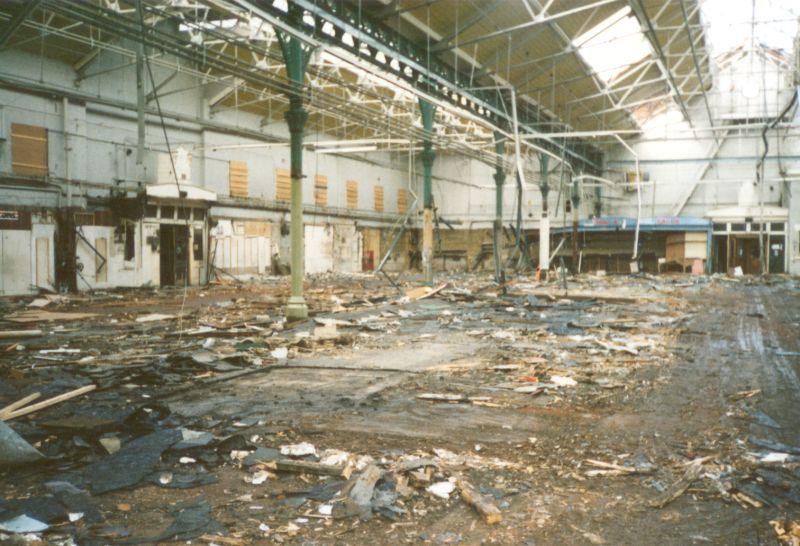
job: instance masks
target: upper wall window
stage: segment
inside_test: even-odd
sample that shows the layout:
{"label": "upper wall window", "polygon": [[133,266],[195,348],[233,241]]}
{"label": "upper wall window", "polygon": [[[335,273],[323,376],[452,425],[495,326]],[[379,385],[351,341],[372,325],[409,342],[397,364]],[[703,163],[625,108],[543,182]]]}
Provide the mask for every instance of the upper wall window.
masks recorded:
{"label": "upper wall window", "polygon": [[12,146],[12,173],[21,175],[48,176],[48,138],[47,129],[35,126],[11,123]]}

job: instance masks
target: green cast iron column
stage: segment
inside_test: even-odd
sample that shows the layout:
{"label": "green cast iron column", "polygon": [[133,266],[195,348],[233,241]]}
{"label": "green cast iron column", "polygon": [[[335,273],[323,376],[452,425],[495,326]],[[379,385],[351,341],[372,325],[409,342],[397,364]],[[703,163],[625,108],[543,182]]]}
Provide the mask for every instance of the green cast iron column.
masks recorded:
{"label": "green cast iron column", "polygon": [[302,202],[302,186],[303,178],[302,169],[303,137],[304,127],[308,117],[308,113],[303,106],[303,86],[306,66],[312,49],[295,37],[277,32],[287,71],[292,87],[288,94],[289,108],[285,114],[290,133],[291,212],[290,217],[291,261],[291,294],[287,303],[285,314],[287,320],[300,320],[308,318],[308,308],[303,295],[304,265],[304,232]]}
{"label": "green cast iron column", "polygon": [[424,278],[425,283],[433,283],[433,270],[432,266],[433,250],[432,172],[432,168],[435,156],[433,150],[432,135],[435,106],[420,98],[419,103],[421,112],[424,132],[423,149],[421,156],[423,167],[423,240],[422,259]]}
{"label": "green cast iron column", "polygon": [[550,226],[548,214],[548,195],[550,190],[548,177],[549,173],[549,157],[545,154],[540,154],[540,191],[543,199],[542,206],[542,211],[539,224],[539,266],[541,278],[545,280],[549,267],[550,241]]}
{"label": "green cast iron column", "polygon": [[572,248],[573,270],[575,274],[579,273],[578,269],[579,255],[579,242],[578,238],[579,232],[579,209],[581,198],[579,180],[576,176],[573,180],[572,187],[571,204],[573,225],[572,226]]}
{"label": "green cast iron column", "polygon": [[505,137],[495,131],[495,152],[498,156],[496,160],[496,167],[494,176],[496,193],[495,194],[495,219],[493,229],[493,244],[495,268],[495,280],[499,283],[503,283],[504,279],[501,263],[500,237],[502,229],[503,201],[503,187],[505,179],[504,163],[505,149]]}

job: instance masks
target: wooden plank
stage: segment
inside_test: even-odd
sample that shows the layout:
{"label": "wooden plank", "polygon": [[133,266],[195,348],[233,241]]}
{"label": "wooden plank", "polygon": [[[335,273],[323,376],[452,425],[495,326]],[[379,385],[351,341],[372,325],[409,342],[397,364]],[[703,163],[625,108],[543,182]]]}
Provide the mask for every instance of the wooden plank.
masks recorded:
{"label": "wooden plank", "polygon": [[276,201],[290,201],[291,197],[291,184],[290,171],[286,169],[276,169],[276,173],[275,177],[276,183]]}
{"label": "wooden plank", "polygon": [[683,477],[669,487],[660,495],[654,500],[650,502],[650,506],[654,508],[662,508],[682,495],[701,474],[703,470],[702,464],[708,457],[696,459],[687,463],[688,468]]}
{"label": "wooden plank", "polygon": [[242,161],[229,161],[229,193],[231,197],[235,197],[244,198],[248,197],[249,176],[249,172],[247,163]]}
{"label": "wooden plank", "polygon": [[482,495],[467,481],[462,477],[458,477],[456,483],[463,499],[472,506],[482,515],[487,524],[495,524],[502,521],[502,514],[498,508],[486,497]]}
{"label": "wooden plank", "polygon": [[358,209],[358,182],[356,181],[350,180],[346,182],[346,204],[347,208],[354,209]]}
{"label": "wooden plank", "polygon": [[41,393],[35,392],[0,409],[0,420],[2,420],[4,415],[10,413],[31,402],[35,400],[41,396]]}
{"label": "wooden plank", "polygon": [[286,459],[281,459],[274,461],[259,461],[258,466],[261,468],[278,471],[297,473],[304,473],[335,476],[341,476],[345,468],[338,466],[326,465],[311,461],[307,461]]}
{"label": "wooden plank", "polygon": [[48,174],[48,140],[47,129],[40,127],[22,124],[11,123],[11,137],[12,172],[16,174],[44,176]]}
{"label": "wooden plank", "polygon": [[250,542],[238,538],[216,535],[203,534],[199,538],[203,541],[207,543],[214,544],[223,544],[227,546],[244,546]]}
{"label": "wooden plank", "polygon": [[41,310],[26,310],[17,312],[4,316],[5,320],[21,323],[28,323],[44,321],[59,320],[70,320],[75,321],[95,317],[96,313],[64,312],[60,312]]}
{"label": "wooden plank", "polygon": [[314,192],[315,200],[315,205],[324,207],[328,205],[328,180],[327,176],[321,175],[315,175],[315,182]]}
{"label": "wooden plank", "polygon": [[374,207],[375,211],[380,212],[384,212],[384,189],[382,185],[374,185]]}
{"label": "wooden plank", "polygon": [[95,247],[97,251],[95,254],[95,282],[107,282],[108,260],[108,249],[107,238],[95,238]]}
{"label": "wooden plank", "polygon": [[6,414],[0,415],[0,420],[6,421],[38,411],[82,395],[96,389],[97,385],[87,385],[70,391],[35,404],[30,405]]}
{"label": "wooden plank", "polygon": [[13,339],[22,338],[37,337],[43,334],[42,330],[35,329],[37,330],[10,330],[0,331],[0,339]]}
{"label": "wooden plank", "polygon": [[372,496],[376,482],[382,477],[383,471],[375,465],[370,464],[356,477],[350,490],[348,496],[359,506],[368,506],[371,502]]}

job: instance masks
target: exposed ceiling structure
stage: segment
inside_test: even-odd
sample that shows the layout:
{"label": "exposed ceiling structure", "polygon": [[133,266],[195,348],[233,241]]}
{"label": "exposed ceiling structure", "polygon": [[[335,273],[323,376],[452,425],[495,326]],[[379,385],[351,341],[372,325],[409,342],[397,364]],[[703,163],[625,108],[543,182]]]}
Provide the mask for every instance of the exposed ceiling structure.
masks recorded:
{"label": "exposed ceiling structure", "polygon": [[435,147],[448,150],[494,163],[494,131],[513,136],[516,118],[520,133],[526,136],[523,153],[547,152],[583,169],[599,168],[600,150],[580,136],[596,131],[637,130],[641,122],[674,102],[685,114],[687,101],[705,94],[712,82],[698,0],[382,0],[294,0],[290,3],[303,9],[301,22],[291,18],[286,0],[142,0],[141,15],[134,0],[44,0],[0,5],[0,46],[21,48],[73,64],[83,85],[95,78],[113,77],[114,67],[95,67],[99,51],[110,51],[120,58],[118,68],[135,63],[137,44],[143,43],[151,64],[161,71],[163,80],[148,87],[149,97],[175,95],[183,91],[168,79],[173,72],[192,74],[205,88],[212,114],[236,109],[262,116],[265,124],[283,120],[289,86],[275,31],[290,33],[314,46],[305,91],[311,115],[309,131],[353,142],[367,139],[377,143],[376,150],[416,151],[422,136],[418,98],[437,103]]}

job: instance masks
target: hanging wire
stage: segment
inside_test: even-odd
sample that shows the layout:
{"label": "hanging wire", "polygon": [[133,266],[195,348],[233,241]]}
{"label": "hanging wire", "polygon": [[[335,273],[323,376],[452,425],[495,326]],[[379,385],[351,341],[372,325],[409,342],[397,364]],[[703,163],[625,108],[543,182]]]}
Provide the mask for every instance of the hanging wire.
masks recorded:
{"label": "hanging wire", "polygon": [[[152,92],[156,105],[160,123],[170,161],[171,168],[174,180],[178,193],[178,199],[181,199],[182,191],[178,177],[175,162],[173,155],[166,125],[161,107],[157,86],[148,54],[146,50],[146,39],[144,15],[142,0],[137,0],[137,9],[139,17],[143,54],[145,63],[151,84],[153,88]],[[183,314],[187,297],[189,278],[191,272],[187,269],[184,279],[182,299],[178,318],[179,342],[181,339],[183,330],[182,325]],[[184,218],[185,221],[187,248],[185,249],[188,266],[190,248],[188,246],[188,241],[191,234],[189,219],[190,211]],[[176,211],[180,211],[181,207],[179,206]]]}

